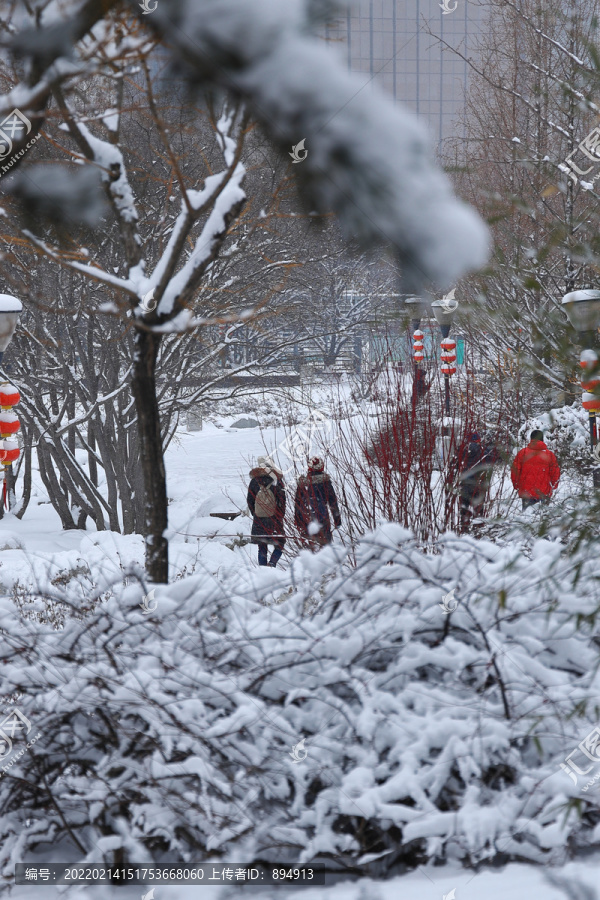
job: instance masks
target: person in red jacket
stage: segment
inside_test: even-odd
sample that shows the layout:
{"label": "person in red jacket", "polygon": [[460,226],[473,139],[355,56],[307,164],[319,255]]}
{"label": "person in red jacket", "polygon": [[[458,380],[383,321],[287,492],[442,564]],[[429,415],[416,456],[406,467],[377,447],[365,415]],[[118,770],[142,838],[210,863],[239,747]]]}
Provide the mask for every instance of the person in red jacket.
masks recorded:
{"label": "person in red jacket", "polygon": [[543,440],[543,432],[535,429],[531,434],[528,446],[520,450],[512,464],[511,473],[511,479],[514,487],[522,501],[523,510],[542,500],[549,500],[559,481],[560,475],[560,470],[554,453],[548,449]]}

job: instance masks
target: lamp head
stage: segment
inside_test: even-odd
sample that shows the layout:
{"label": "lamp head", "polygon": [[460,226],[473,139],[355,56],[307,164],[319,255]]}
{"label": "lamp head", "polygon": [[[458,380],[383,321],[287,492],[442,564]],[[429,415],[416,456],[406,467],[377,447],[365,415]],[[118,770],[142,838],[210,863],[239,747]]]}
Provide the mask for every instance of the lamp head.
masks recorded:
{"label": "lamp head", "polygon": [[435,300],[431,305],[431,307],[437,322],[442,327],[451,325],[454,319],[458,306],[458,300],[444,298],[443,300]]}
{"label": "lamp head", "polygon": [[411,319],[411,327],[413,331],[418,329],[422,318],[426,315],[427,310],[427,306],[421,297],[417,296],[406,297],[404,301],[405,309],[410,313]]}
{"label": "lamp head", "polygon": [[585,289],[569,292],[563,297],[562,305],[573,328],[579,333],[596,332],[600,321],[600,290]]}
{"label": "lamp head", "polygon": [[22,305],[19,300],[9,295],[4,294],[0,294],[0,363],[4,352],[10,343],[16,328],[19,316],[22,310]]}

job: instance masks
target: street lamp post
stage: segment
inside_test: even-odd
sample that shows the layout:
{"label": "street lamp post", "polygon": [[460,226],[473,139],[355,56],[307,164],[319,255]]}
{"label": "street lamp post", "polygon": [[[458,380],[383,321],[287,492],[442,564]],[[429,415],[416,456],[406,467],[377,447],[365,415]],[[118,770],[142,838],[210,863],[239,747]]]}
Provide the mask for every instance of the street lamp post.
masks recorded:
{"label": "street lamp post", "polygon": [[[12,463],[18,459],[20,452],[16,434],[20,427],[20,421],[11,410],[20,401],[20,395],[17,389],[8,382],[1,382],[0,388],[0,461],[5,473],[2,492],[4,505],[7,501],[7,478],[11,478],[12,468]],[[0,364],[3,356],[13,337],[22,308],[21,301],[9,295],[0,294]]]}
{"label": "street lamp post", "polygon": [[424,360],[423,342],[424,336],[419,327],[422,317],[427,313],[427,306],[423,299],[419,297],[414,296],[404,299],[405,308],[410,312],[411,318],[410,322],[413,342],[413,405],[417,403],[421,394],[424,389],[424,373],[420,363]]}
{"label": "street lamp post", "polygon": [[457,300],[435,300],[431,307],[442,334],[442,354],[445,395],[445,415],[450,416],[450,393],[449,382],[450,376],[457,371],[453,364],[456,360],[455,349],[456,343],[449,338],[450,331],[458,305]]}
{"label": "street lamp post", "polygon": [[[580,365],[584,371],[581,385],[583,389],[582,406],[588,410],[589,420],[590,447],[593,452],[596,441],[595,421],[597,413],[600,409],[600,396],[593,392],[600,383],[600,369],[598,355],[594,348],[597,330],[600,323],[600,291],[588,289],[569,292],[563,297],[562,304],[569,321],[578,334],[578,339],[583,348],[580,358]],[[595,487],[600,487],[600,471],[595,470],[593,474]]]}

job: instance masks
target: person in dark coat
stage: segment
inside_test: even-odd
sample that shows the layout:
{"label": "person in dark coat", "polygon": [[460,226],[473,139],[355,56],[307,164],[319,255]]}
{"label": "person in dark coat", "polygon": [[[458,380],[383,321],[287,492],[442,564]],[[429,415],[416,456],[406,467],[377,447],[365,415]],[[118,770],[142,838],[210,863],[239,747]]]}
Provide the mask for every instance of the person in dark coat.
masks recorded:
{"label": "person in dark coat", "polygon": [[[286,506],[286,499],[282,473],[269,458],[259,457],[257,466],[250,471],[250,481],[247,498],[247,505],[253,517],[251,542],[258,545],[258,565],[275,567],[282,555],[285,544],[284,529],[284,521]],[[274,545],[270,560],[268,558],[268,544]]]}
{"label": "person in dark coat", "polygon": [[460,497],[460,527],[462,532],[468,531],[473,517],[478,518],[483,515],[483,510],[490,484],[492,466],[498,461],[499,455],[495,446],[491,441],[484,443],[478,432],[472,432],[459,449],[457,462]]}
{"label": "person in dark coat", "polygon": [[413,405],[415,405],[427,392],[431,386],[431,382],[428,383],[425,373],[421,367],[419,365],[415,366],[413,384]]}
{"label": "person in dark coat", "polygon": [[332,533],[330,514],[330,510],[336,528],[341,526],[341,519],[336,494],[330,477],[324,470],[324,462],[315,456],[311,461],[306,476],[301,476],[298,482],[295,498],[295,524],[303,538],[308,539],[310,547],[314,550],[332,542]]}

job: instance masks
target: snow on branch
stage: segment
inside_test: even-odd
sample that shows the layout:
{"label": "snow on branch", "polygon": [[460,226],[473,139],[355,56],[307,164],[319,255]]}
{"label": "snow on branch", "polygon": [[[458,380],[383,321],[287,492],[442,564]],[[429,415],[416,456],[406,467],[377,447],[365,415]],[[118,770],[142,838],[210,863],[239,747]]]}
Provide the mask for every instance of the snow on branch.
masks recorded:
{"label": "snow on branch", "polygon": [[[24,618],[6,597],[0,600],[3,653],[0,694],[22,693],[19,708],[42,736],[34,751],[19,757],[0,781],[0,865],[28,859],[45,834],[57,848],[79,842],[81,859],[111,862],[113,851],[122,850],[124,862],[167,852],[172,863],[201,849],[250,860],[278,853],[303,863],[330,854],[357,862],[365,829],[376,844],[394,849],[389,865],[449,860],[470,866],[497,856],[548,863],[595,841],[596,802],[574,766],[590,766],[578,749],[596,732],[597,650],[582,624],[597,612],[599,561],[584,547],[571,557],[560,544],[538,539],[528,559],[517,546],[446,536],[436,556],[424,554],[407,530],[389,523],[360,540],[353,563],[340,546],[300,554],[288,572],[223,568],[218,577],[207,570],[155,590],[151,617],[139,608],[147,586],[122,586],[119,563],[94,551],[87,559],[100,602],[83,617],[79,608],[83,585],[76,576],[58,598],[55,585],[39,583],[37,593],[60,602],[60,627],[40,617]],[[456,606],[449,616],[440,611],[443,594],[454,589]],[[292,748],[303,740],[306,756],[294,762]],[[32,609],[42,610],[41,598],[29,601]],[[576,802],[582,815],[568,813]]]}
{"label": "snow on branch", "polygon": [[[143,287],[144,291],[156,288],[162,284],[168,284],[174,273],[187,237],[198,216],[214,202],[225,180],[227,173],[222,172],[206,177],[203,191],[187,190],[181,202],[181,210],[174,224],[165,249],[148,280]],[[165,306],[161,305],[159,312],[163,313],[167,311]],[[170,303],[168,312],[172,311],[172,303]]]}
{"label": "snow on branch", "polygon": [[[182,296],[205,270],[207,264],[214,258],[215,250],[219,245],[228,226],[229,219],[245,200],[246,196],[241,185],[246,172],[243,164],[238,164],[231,178],[224,186],[216,198],[213,208],[196,242],[192,254],[180,271],[172,278],[159,305],[158,312],[163,315],[169,315],[172,311],[176,300]],[[194,205],[201,204],[202,191],[193,199]],[[221,176],[211,176],[217,179]]]}
{"label": "snow on branch", "polygon": [[[337,212],[347,233],[368,242],[392,245],[402,263],[406,290],[418,291],[431,281],[442,289],[455,283],[466,271],[482,267],[489,254],[487,230],[475,212],[454,197],[449,180],[434,163],[427,134],[414,115],[396,107],[377,90],[364,91],[361,79],[347,72],[341,58],[308,30],[311,5],[297,0],[285,3],[275,0],[178,0],[159,4],[151,16],[143,16],[134,0],[130,8],[168,47],[176,60],[185,65],[193,78],[219,86],[248,103],[254,115],[284,153],[304,138],[308,153],[297,174],[309,206]],[[53,7],[52,35],[59,24],[79,37],[86,23],[97,29],[114,3],[103,0],[89,0],[85,3]],[[44,39],[43,31],[31,44],[30,55],[37,59]],[[49,54],[51,61],[60,56],[60,47]],[[215,233],[205,235],[209,245]],[[231,153],[226,140],[223,149]]]}
{"label": "snow on branch", "polygon": [[310,203],[338,212],[347,232],[365,240],[389,243],[396,248],[405,266],[406,279],[418,286],[429,280],[445,287],[455,282],[465,271],[483,266],[488,254],[488,234],[476,214],[453,196],[449,181],[433,163],[427,135],[413,114],[396,108],[379,92],[363,92],[361,79],[347,72],[338,57],[305,29],[303,3],[283,4],[270,0],[249,4],[241,0],[182,0],[174,7],[159,7],[150,25],[164,35],[175,53],[205,76],[247,99],[255,116],[285,151],[305,137],[308,155],[299,174]]}
{"label": "snow on branch", "polygon": [[[157,289],[160,298],[157,310],[158,316],[170,316],[177,312],[176,308],[190,299],[200,280],[222,245],[230,222],[245,202],[246,196],[242,184],[247,170],[240,160],[243,143],[244,115],[238,116],[234,110],[226,106],[215,128],[217,142],[223,154],[227,168],[219,173],[206,176],[202,190],[187,189],[182,199],[181,208],[166,247],[152,274],[144,285],[144,290]],[[178,273],[174,274],[186,240],[196,222],[208,212],[207,218],[190,256]]]}
{"label": "snow on branch", "polygon": [[86,265],[69,259],[47,243],[39,238],[27,229],[22,229],[21,233],[37,248],[39,252],[66,268],[72,269],[81,273],[90,279],[114,288],[136,298],[136,284],[129,279],[122,279],[107,272],[98,265]]}
{"label": "snow on branch", "polygon": [[82,122],[74,122],[74,126],[80,133],[91,150],[91,160],[100,167],[102,180],[108,187],[115,208],[122,219],[128,223],[138,222],[138,216],[132,191],[128,181],[123,155],[117,145],[108,142],[94,136]]}
{"label": "snow on branch", "polygon": [[[117,143],[117,133],[113,130],[110,142],[94,136],[84,123],[78,120],[77,116],[67,103],[60,88],[56,88],[54,92],[65,121],[66,128],[87,160],[99,168],[108,198],[119,223],[124,242],[124,246],[130,270],[134,270],[140,263],[142,241],[138,231],[138,216],[133,193],[129,181],[123,154]],[[109,121],[114,125],[118,120],[114,111]]]}

